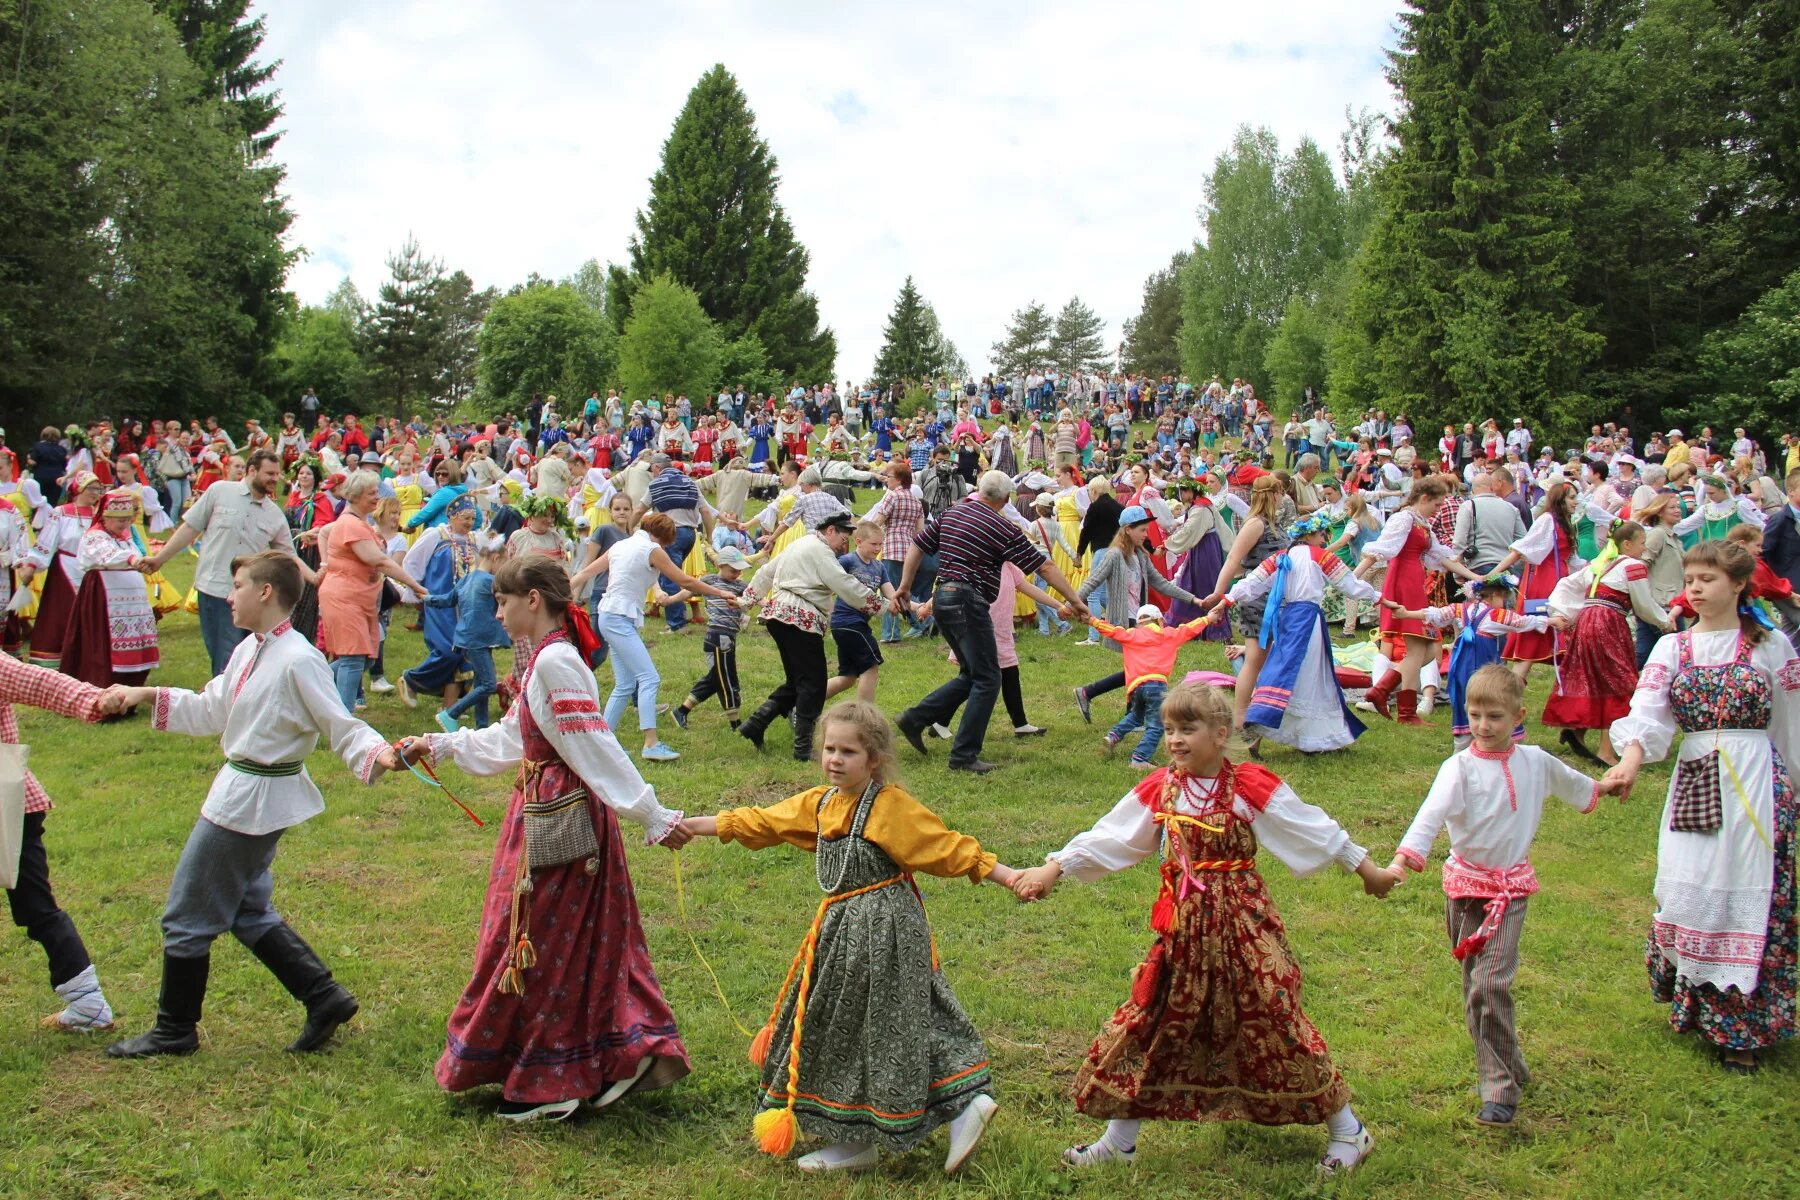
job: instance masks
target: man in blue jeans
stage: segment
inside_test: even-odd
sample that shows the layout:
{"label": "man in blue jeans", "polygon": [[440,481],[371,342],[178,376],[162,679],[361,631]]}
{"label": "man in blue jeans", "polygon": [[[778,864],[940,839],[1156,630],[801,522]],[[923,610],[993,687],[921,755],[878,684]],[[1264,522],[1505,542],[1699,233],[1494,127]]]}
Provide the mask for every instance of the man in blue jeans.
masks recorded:
{"label": "man in blue jeans", "polygon": [[1000,691],[1001,676],[989,607],[999,595],[1002,562],[1010,561],[1027,576],[1036,573],[1070,602],[1071,611],[1089,614],[1061,571],[1002,512],[1011,504],[1016,484],[1006,473],[991,470],[981,475],[976,491],[925,524],[909,549],[892,605],[896,615],[908,615],[914,607],[911,591],[923,559],[935,553],[938,560],[938,580],[931,603],[932,615],[957,658],[958,674],[896,718],[897,727],[915,751],[928,754],[921,733],[932,724],[947,724],[960,706],[964,712],[951,747],[949,768],[983,775],[995,769],[995,764],[979,758],[988,724]]}

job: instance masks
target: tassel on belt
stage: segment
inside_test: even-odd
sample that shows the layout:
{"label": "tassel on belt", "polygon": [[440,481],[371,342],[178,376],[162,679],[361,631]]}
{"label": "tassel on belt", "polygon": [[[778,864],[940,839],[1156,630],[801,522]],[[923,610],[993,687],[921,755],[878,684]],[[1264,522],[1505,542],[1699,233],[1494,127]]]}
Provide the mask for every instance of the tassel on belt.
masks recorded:
{"label": "tassel on belt", "polygon": [[[535,948],[529,937],[529,915],[524,910],[532,889],[528,850],[521,831],[521,841],[513,886],[507,952],[497,989],[501,994],[524,995],[523,973],[536,965]],[[525,759],[521,763],[517,786],[522,790],[533,789],[547,762]]]}
{"label": "tassel on belt", "polygon": [[[812,972],[819,934],[828,909],[839,902],[903,883],[911,886],[923,907],[923,900],[911,875],[903,873],[885,880],[846,892],[826,896],[821,900],[812,923],[795,956],[766,1023],[753,1040],[749,1052],[750,1061],[760,1069],[764,1066],[784,999],[798,974],[799,980],[787,1061],[787,1101],[783,1108],[765,1110],[756,1116],[752,1126],[760,1149],[775,1156],[785,1155],[793,1147],[798,1131],[794,1108],[799,1092],[800,1051],[804,1021],[812,982]],[[932,967],[934,972],[940,968],[934,936],[932,942]]]}

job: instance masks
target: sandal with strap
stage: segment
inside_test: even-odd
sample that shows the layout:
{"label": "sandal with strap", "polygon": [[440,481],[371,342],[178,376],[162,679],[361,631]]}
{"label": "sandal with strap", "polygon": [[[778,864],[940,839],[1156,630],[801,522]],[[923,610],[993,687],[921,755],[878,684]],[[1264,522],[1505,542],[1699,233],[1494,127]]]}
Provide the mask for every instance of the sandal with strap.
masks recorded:
{"label": "sandal with strap", "polygon": [[1321,1159],[1317,1169],[1320,1176],[1330,1177],[1349,1173],[1362,1163],[1373,1150],[1374,1140],[1365,1126],[1359,1125],[1357,1132],[1348,1139],[1332,1138],[1328,1145],[1326,1155]]}

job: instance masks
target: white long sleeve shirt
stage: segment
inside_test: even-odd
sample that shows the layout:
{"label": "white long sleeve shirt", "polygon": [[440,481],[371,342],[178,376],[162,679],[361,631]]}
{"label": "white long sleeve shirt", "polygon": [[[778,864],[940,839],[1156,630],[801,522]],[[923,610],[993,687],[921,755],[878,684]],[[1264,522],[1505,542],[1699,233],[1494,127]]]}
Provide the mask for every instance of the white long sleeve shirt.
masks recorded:
{"label": "white long sleeve shirt", "polygon": [[1579,812],[1591,813],[1599,803],[1595,781],[1536,746],[1518,745],[1499,755],[1471,747],[1453,755],[1442,764],[1424,802],[1400,844],[1399,853],[1413,870],[1421,870],[1440,832],[1448,826],[1452,853],[1470,865],[1502,871],[1526,862],[1548,798],[1557,797]]}
{"label": "white long sleeve shirt", "polygon": [[[1277,785],[1267,805],[1260,812],[1241,797],[1233,798],[1233,814],[1252,825],[1259,844],[1301,877],[1313,874],[1334,862],[1348,871],[1355,871],[1367,856],[1366,850],[1353,842],[1347,832],[1321,809],[1301,800],[1286,783]],[[1157,851],[1162,834],[1151,807],[1141,802],[1135,790],[1127,793],[1093,828],[1074,837],[1063,849],[1048,856],[1060,864],[1064,873],[1080,881],[1092,881],[1137,865]],[[1189,779],[1175,803],[1175,811],[1191,817],[1204,814],[1204,797],[1214,785],[1214,778]]]}
{"label": "white long sleeve shirt", "polygon": [[327,737],[332,750],[363,783],[370,783],[382,772],[375,760],[387,739],[345,709],[323,655],[285,621],[266,636],[252,635],[238,644],[226,667],[202,692],[158,687],[153,708],[153,729],[196,736],[218,736],[227,762],[215,777],[201,812],[202,818],[231,831],[256,836],[295,826],[324,811],[324,799],[304,768],[294,775],[268,776],[241,771],[229,764],[236,762],[262,767],[301,762],[314,751],[321,736]]}
{"label": "white long sleeve shirt", "polygon": [[[602,720],[596,679],[573,646],[562,640],[545,643],[528,667],[519,702],[527,704],[540,733],[595,798],[621,816],[645,827],[647,844],[659,843],[682,818],[681,811],[665,808]],[[448,755],[459,769],[476,776],[494,776],[517,768],[525,754],[516,702],[499,723],[481,729],[429,735],[426,742],[434,761]]]}

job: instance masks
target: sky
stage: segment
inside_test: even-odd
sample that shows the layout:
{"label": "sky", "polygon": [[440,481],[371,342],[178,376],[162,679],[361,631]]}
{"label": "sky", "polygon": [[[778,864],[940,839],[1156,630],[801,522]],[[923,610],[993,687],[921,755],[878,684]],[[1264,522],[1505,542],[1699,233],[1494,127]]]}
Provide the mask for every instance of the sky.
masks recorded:
{"label": "sky", "polygon": [[982,370],[1014,311],[1036,300],[1055,310],[1076,294],[1105,318],[1110,346],[1139,307],[1144,278],[1200,235],[1204,177],[1241,124],[1271,127],[1286,150],[1309,134],[1335,159],[1347,107],[1392,110],[1382,52],[1394,42],[1395,0],[1271,0],[1256,4],[1037,2],[729,3],[718,0],[568,5],[540,0],[311,0],[258,6],[285,111],[277,157],[287,165],[293,242],[305,251],[289,280],[302,302],[319,303],[346,275],[371,299],[387,273],[385,259],[408,237],[483,287],[568,274],[589,258],[622,263],[665,138],[697,78],[720,61],[735,75],[780,166],[780,199],[812,260],[808,285],[839,342],[838,379],[861,380],[873,365],[896,294],[909,273],[972,368]]}

